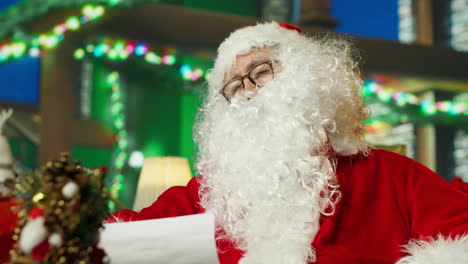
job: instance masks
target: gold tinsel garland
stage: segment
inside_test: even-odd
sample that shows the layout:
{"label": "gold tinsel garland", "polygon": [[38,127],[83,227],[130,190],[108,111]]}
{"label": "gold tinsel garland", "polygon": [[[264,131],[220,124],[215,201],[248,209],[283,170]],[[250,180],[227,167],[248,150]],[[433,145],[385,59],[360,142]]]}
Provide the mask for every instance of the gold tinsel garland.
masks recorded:
{"label": "gold tinsel garland", "polygon": [[16,186],[16,196],[21,198],[22,202],[18,209],[18,227],[13,238],[16,242],[14,247],[11,251],[11,264],[54,263],[69,263],[73,264],[104,263],[104,252],[96,247],[99,240],[99,231],[102,227],[102,223],[108,215],[108,210],[106,202],[109,196],[103,183],[104,174],[100,169],[91,170],[80,167],[78,162],[71,162],[69,153],[62,153],[59,158],[48,162],[39,174],[33,173],[23,178]]}

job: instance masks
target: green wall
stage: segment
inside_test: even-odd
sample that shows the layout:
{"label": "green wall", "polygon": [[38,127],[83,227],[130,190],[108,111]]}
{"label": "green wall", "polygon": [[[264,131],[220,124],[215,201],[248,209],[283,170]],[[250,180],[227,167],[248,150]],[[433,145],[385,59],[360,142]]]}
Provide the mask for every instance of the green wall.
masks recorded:
{"label": "green wall", "polygon": [[23,165],[27,170],[36,168],[37,164],[37,160],[36,157],[37,153],[37,149],[34,145],[34,144],[30,142],[25,140],[15,139],[8,139],[9,142],[13,157]]}
{"label": "green wall", "polygon": [[195,158],[196,152],[196,148],[195,143],[193,139],[193,127],[197,110],[201,105],[203,101],[202,97],[198,95],[191,94],[181,95],[181,102],[182,100],[181,109],[181,114],[180,118],[181,122],[180,145],[180,156],[185,157],[188,159],[191,166],[192,175],[197,176],[194,167]]}
{"label": "green wall", "polygon": [[83,166],[90,168],[95,168],[103,166],[108,166],[112,154],[112,150],[103,148],[99,148],[83,146],[72,146],[72,153],[73,159],[78,160],[82,163]]}
{"label": "green wall", "polygon": [[[110,99],[111,89],[106,81],[107,75],[115,69],[119,70],[124,95],[126,126],[129,137],[129,153],[136,150],[144,152],[145,157],[164,156],[177,156],[186,157],[189,161],[194,175],[193,163],[195,155],[195,145],[193,140],[192,131],[196,113],[202,102],[201,94],[205,88],[203,83],[188,83],[182,80],[177,66],[154,66],[143,63],[141,59],[136,58],[125,63],[118,63],[101,60],[94,61],[93,66],[92,118],[110,124],[111,117],[110,112]],[[80,146],[75,146],[72,151],[75,158],[82,161],[83,165],[93,167],[105,165],[110,166],[112,159],[113,149],[99,149]],[[125,176],[124,187],[119,198],[128,208],[132,206],[140,170],[127,166],[122,170]],[[198,61],[188,56],[179,56],[180,62],[202,67],[206,69],[211,67],[212,63],[208,61]]]}

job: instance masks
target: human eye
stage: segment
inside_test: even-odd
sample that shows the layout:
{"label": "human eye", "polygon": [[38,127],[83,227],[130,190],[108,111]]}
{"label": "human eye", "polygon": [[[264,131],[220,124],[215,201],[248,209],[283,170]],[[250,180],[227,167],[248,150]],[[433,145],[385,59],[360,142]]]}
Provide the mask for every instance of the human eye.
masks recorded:
{"label": "human eye", "polygon": [[231,97],[235,95],[240,89],[241,91],[242,83],[242,82],[238,80],[236,80],[229,82],[225,87],[225,88],[224,92],[226,96]]}
{"label": "human eye", "polygon": [[251,78],[253,78],[258,84],[262,85],[264,81],[265,82],[270,81],[273,77],[273,73],[271,68],[269,64],[265,63],[260,65],[259,65],[252,70],[251,74]]}

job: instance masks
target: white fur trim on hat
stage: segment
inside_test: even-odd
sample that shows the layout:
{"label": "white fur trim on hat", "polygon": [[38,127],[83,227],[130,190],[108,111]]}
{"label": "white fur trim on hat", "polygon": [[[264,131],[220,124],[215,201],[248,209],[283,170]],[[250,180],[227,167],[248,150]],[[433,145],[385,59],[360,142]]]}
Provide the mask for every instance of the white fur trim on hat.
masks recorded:
{"label": "white fur trim on hat", "polygon": [[409,255],[399,260],[396,264],[464,264],[468,263],[468,235],[464,235],[451,239],[440,235],[435,239],[430,239],[426,241],[420,240],[414,240],[404,246],[405,250]]}
{"label": "white fur trim on hat", "polygon": [[229,71],[235,61],[237,56],[247,53],[252,48],[260,48],[288,42],[294,39],[299,39],[303,37],[295,30],[287,29],[282,27],[276,22],[268,22],[242,28],[231,33],[229,37],[224,40],[219,47],[217,53],[217,57],[215,61],[213,72],[210,79],[210,87],[215,90],[219,90],[224,78],[224,74]]}

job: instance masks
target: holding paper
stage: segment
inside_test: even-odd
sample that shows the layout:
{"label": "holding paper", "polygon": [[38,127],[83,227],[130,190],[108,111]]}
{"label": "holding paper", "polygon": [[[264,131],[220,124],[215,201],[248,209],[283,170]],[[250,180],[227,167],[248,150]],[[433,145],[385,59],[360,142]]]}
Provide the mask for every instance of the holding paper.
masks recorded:
{"label": "holding paper", "polygon": [[101,233],[100,247],[104,249],[110,258],[112,264],[129,263],[140,263],[138,264],[151,263],[191,264],[195,263],[212,264],[219,263],[216,251],[214,217],[212,214],[206,213],[194,215],[132,222],[111,223],[105,224],[105,228]]}
{"label": "holding paper", "polygon": [[463,182],[451,185],[427,168],[415,161],[395,153],[370,148],[365,139],[366,127],[363,123],[368,117],[368,109],[362,99],[363,81],[361,72],[355,59],[359,57],[351,42],[334,37],[309,37],[296,26],[284,23],[268,22],[240,28],[228,36],[218,48],[218,54],[209,78],[205,101],[198,112],[193,134],[197,146],[196,167],[200,176],[192,178],[186,186],[171,187],[161,195],[148,207],[136,212],[127,209],[117,212],[114,216],[125,221],[142,220],[212,212],[216,219],[216,239],[219,260],[223,264],[313,264],[363,264],[415,264],[419,263],[468,264],[468,196]]}

